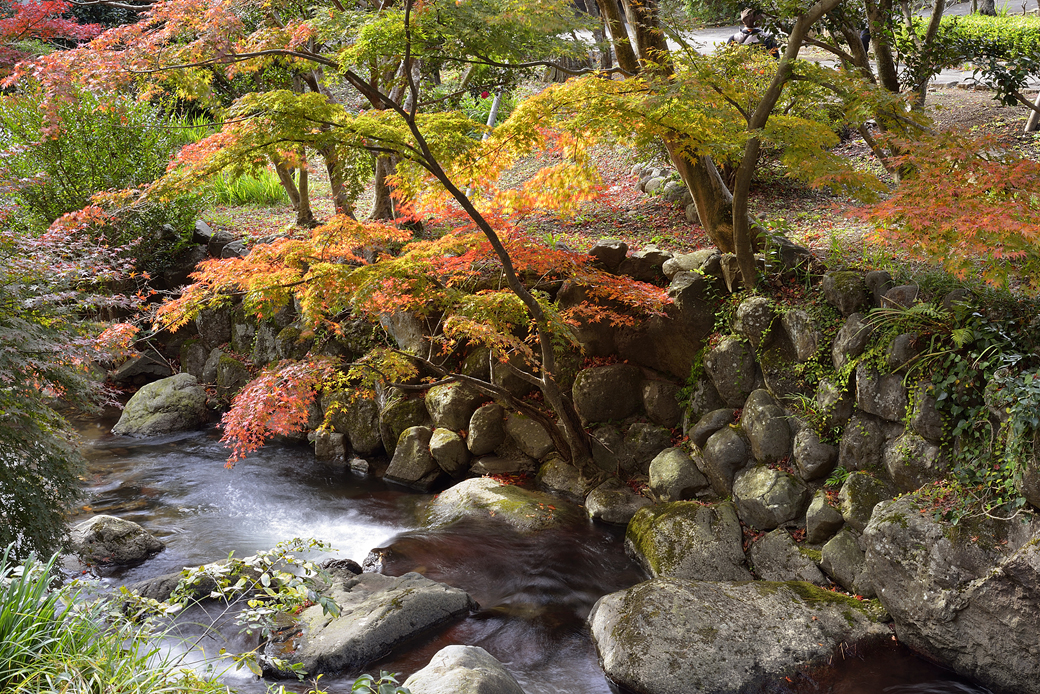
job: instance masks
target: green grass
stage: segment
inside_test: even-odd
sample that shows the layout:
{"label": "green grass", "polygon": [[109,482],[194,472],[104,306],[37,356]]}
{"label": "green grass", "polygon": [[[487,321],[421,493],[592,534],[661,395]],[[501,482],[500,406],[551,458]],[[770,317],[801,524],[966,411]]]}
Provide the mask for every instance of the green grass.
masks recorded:
{"label": "green grass", "polygon": [[236,177],[228,174],[222,174],[215,177],[212,185],[217,199],[220,203],[237,206],[246,205],[272,206],[283,204],[288,204],[288,197],[277,176],[269,170],[263,170],[255,174],[244,174]]}

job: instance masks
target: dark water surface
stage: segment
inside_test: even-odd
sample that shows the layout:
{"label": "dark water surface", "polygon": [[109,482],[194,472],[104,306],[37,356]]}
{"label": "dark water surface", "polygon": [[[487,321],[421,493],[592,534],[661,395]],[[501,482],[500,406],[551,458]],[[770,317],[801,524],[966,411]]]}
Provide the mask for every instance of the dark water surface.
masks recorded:
{"label": "dark water surface", "polygon": [[[388,670],[407,675],[422,667],[442,646],[459,643],[481,646],[505,664],[529,694],[606,694],[619,691],[602,676],[584,621],[597,598],[646,579],[640,569],[625,555],[619,531],[590,523],[523,536],[498,523],[458,523],[447,529],[429,530],[417,527],[416,512],[429,497],[346,472],[335,472],[317,463],[305,447],[271,446],[227,471],[223,465],[226,455],[215,430],[140,441],[108,435],[110,421],[82,425],[88,462],[84,516],[102,512],[136,521],[167,543],[167,549],[144,564],[107,580],[114,584],[130,583],[227,557],[229,551],[243,557],[292,537],[315,537],[339,549],[337,556],[361,562],[378,547],[385,574],[399,575],[412,570],[468,591],[481,606],[481,611],[389,659],[371,666],[369,671]],[[797,694],[980,694],[986,690],[966,684],[895,645],[868,652],[837,655],[832,664],[781,683],[769,691]],[[265,684],[239,674],[229,677],[230,685],[244,692],[265,692]],[[324,676],[320,687],[332,692],[349,691],[350,678]],[[249,648],[247,640],[232,638],[233,647]]]}

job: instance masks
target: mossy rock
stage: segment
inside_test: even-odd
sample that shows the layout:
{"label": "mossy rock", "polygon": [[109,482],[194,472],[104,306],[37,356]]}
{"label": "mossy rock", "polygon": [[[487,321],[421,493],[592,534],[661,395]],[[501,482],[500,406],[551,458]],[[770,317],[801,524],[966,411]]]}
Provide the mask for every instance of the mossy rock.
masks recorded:
{"label": "mossy rock", "polygon": [[549,494],[529,490],[513,485],[501,483],[491,478],[476,478],[464,481],[450,488],[433,499],[426,510],[423,524],[429,527],[437,527],[447,525],[465,518],[492,519],[507,524],[520,531],[529,532],[538,531],[573,523],[585,522],[584,516],[577,507]]}

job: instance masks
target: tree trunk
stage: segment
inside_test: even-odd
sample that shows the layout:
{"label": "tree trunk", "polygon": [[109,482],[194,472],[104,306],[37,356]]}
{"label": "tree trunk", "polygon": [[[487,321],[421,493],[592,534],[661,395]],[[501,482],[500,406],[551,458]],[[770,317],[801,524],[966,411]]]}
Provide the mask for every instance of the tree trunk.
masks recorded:
{"label": "tree trunk", "polygon": [[330,182],[331,191],[336,213],[355,218],[353,201],[349,199],[345,188],[343,166],[338,153],[333,146],[324,148],[320,152],[325,162]]}
{"label": "tree trunk", "polygon": [[890,36],[890,28],[893,21],[893,5],[892,0],[864,0],[867,11],[868,26],[874,46],[875,60],[879,83],[887,90],[893,93],[900,93],[899,79]]}
{"label": "tree trunk", "polygon": [[[934,0],[930,19],[922,45],[922,50],[927,51],[933,44],[937,35],[945,8],[945,0]],[[917,94],[914,105],[915,110],[923,109],[925,104],[927,93],[927,87],[931,77],[922,77],[916,88]],[[994,0],[988,0],[991,4]]]}
{"label": "tree trunk", "polygon": [[301,148],[299,154],[301,161],[298,170],[298,185],[300,203],[297,209],[297,216],[296,225],[304,227],[314,227],[317,223],[312,210],[309,194],[309,175],[307,166],[306,153],[305,149]]}
{"label": "tree trunk", "polygon": [[301,198],[293,176],[293,170],[287,166],[277,155],[271,155],[271,160],[277,175],[290,200],[293,210],[299,210]]}
{"label": "tree trunk", "polygon": [[980,0],[978,7],[978,14],[989,16],[996,16],[995,0]]}
{"label": "tree trunk", "polygon": [[610,34],[615,54],[619,67],[623,70],[633,75],[639,71],[639,65],[632,47],[617,4],[614,0],[597,0],[597,4]]}
{"label": "tree trunk", "polygon": [[694,199],[700,222],[711,241],[724,253],[734,252],[733,233],[733,197],[719,173],[718,169],[709,156],[691,158],[678,141],[665,139],[665,146],[673,163]]}
{"label": "tree trunk", "polygon": [[378,220],[387,220],[396,218],[393,199],[391,195],[392,189],[386,181],[386,177],[394,173],[396,169],[395,165],[391,157],[378,157],[375,163],[374,189],[375,197],[374,209],[369,219]]}

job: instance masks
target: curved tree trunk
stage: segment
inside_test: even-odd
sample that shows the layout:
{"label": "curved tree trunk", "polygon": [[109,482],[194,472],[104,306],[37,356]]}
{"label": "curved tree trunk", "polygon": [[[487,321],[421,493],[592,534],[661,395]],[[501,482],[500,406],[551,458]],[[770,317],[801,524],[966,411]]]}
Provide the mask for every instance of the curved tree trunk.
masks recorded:
{"label": "curved tree trunk", "polygon": [[394,203],[391,195],[392,189],[386,181],[386,177],[394,173],[396,169],[395,165],[391,157],[380,157],[376,159],[375,166],[374,186],[375,200],[374,207],[370,219],[377,220],[387,220],[396,218]]}

